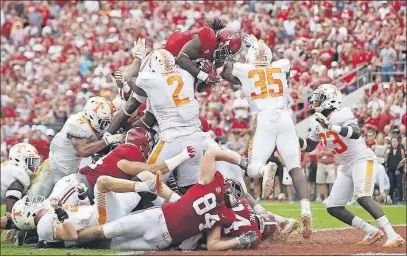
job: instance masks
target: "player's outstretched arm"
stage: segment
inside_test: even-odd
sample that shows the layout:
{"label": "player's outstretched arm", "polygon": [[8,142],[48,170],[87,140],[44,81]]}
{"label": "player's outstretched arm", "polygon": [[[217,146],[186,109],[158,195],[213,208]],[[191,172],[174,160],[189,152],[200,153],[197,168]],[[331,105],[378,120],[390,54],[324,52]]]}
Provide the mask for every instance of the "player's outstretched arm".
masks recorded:
{"label": "player's outstretched arm", "polygon": [[141,104],[141,102],[134,97],[134,91],[131,96],[127,101],[125,106],[120,110],[118,112],[113,118],[112,122],[107,130],[108,133],[113,134],[117,132],[129,118],[132,114],[134,112],[138,109]]}
{"label": "player's outstretched arm", "polygon": [[319,142],[311,140],[312,139],[307,138],[303,138],[299,137],[299,141],[300,147],[303,151],[308,152],[312,152],[318,146]]}
{"label": "player's outstretched arm", "polygon": [[117,163],[117,167],[127,174],[135,176],[141,172],[147,170],[154,173],[159,170],[163,171],[163,173],[171,172],[179,165],[183,162],[191,158],[195,158],[195,149],[192,147],[186,147],[182,152],[175,156],[166,160],[154,164],[150,164],[139,162],[131,161],[123,159]]}
{"label": "player's outstretched arm", "polygon": [[225,65],[224,64],[223,70],[221,73],[221,77],[226,80],[230,82],[235,85],[241,85],[241,84],[240,80],[236,77],[232,75],[233,66],[233,62],[228,61]]}
{"label": "player's outstretched arm", "polygon": [[251,244],[257,240],[257,235],[254,231],[250,231],[238,237],[225,239],[226,238],[221,238],[221,234],[222,226],[216,226],[208,233],[207,240],[207,250],[212,251],[220,251],[234,249],[238,248],[241,249],[245,249],[250,248]]}
{"label": "player's outstretched arm", "polygon": [[54,230],[55,232],[55,239],[57,240],[70,241],[74,241],[78,239],[78,234],[76,229],[74,225],[67,220],[65,222],[61,224],[57,224]]}
{"label": "player's outstretched arm", "polygon": [[140,192],[151,191],[155,189],[154,181],[150,181],[154,183],[148,183],[148,181],[144,182],[137,182],[124,179],[116,178],[109,176],[100,176],[97,180],[96,184],[97,188],[100,193],[113,192],[119,193],[132,192]]}
{"label": "player's outstretched arm", "polygon": [[121,134],[113,135],[108,134],[104,135],[103,139],[93,142],[89,142],[89,140],[85,138],[79,138],[68,134],[67,138],[71,140],[73,146],[77,152],[77,156],[85,158],[90,156],[102,150],[111,144],[116,143],[121,141],[123,137]]}
{"label": "player's outstretched arm", "polygon": [[142,59],[146,56],[147,50],[147,49],[144,38],[139,38],[138,40],[134,42],[134,46],[132,50],[133,56],[135,57],[127,73],[127,76],[125,77],[125,81],[129,81],[131,79],[129,78],[137,77],[140,70]]}
{"label": "player's outstretched arm", "polygon": [[202,161],[200,169],[200,175],[198,183],[202,185],[206,185],[212,182],[214,178],[217,171],[215,163],[217,161],[225,161],[233,164],[240,165],[243,158],[237,153],[233,151],[229,150],[209,149],[205,154]]}
{"label": "player's outstretched arm", "polygon": [[143,117],[139,119],[138,119],[133,123],[132,127],[142,127],[149,130],[157,123],[157,121],[153,113],[146,111]]}

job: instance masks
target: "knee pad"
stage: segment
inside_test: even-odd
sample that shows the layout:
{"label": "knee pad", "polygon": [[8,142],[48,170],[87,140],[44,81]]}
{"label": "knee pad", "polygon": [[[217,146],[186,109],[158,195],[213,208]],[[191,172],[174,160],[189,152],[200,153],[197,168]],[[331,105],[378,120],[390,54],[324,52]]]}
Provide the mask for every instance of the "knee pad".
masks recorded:
{"label": "knee pad", "polygon": [[265,165],[258,162],[250,162],[247,169],[247,175],[252,178],[260,178],[261,176],[259,172],[261,167]]}
{"label": "knee pad", "polygon": [[285,165],[288,171],[289,171],[295,168],[301,168],[300,159],[300,155],[298,154],[293,154],[286,156],[285,160],[284,158]]}

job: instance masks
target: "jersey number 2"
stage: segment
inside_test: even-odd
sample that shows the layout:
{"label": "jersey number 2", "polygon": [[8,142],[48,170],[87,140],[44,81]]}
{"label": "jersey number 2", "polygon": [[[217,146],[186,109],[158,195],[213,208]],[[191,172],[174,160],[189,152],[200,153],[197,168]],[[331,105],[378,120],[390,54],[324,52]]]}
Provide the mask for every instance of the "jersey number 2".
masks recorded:
{"label": "jersey number 2", "polygon": [[[259,80],[257,80],[254,84],[255,86],[260,88],[261,90],[260,94],[255,94],[257,93],[253,92],[251,94],[252,99],[264,99],[268,96],[273,97],[278,97],[283,95],[283,85],[280,79],[275,79],[273,78],[273,74],[277,73],[281,73],[281,69],[279,68],[266,68],[264,72],[264,69],[257,69],[253,70],[248,73],[248,78],[254,78],[256,75],[259,76]],[[278,86],[278,90],[272,89],[267,90],[267,85],[276,85]]]}
{"label": "jersey number 2", "polygon": [[339,146],[340,147],[335,147],[333,153],[336,154],[340,154],[346,151],[347,150],[347,146],[346,145],[340,138],[338,134],[332,131],[328,131],[324,134],[325,133],[319,133],[320,138],[323,140],[323,143],[326,147],[327,143],[327,138],[332,137],[333,137],[332,143]]}
{"label": "jersey number 2", "polygon": [[176,81],[177,85],[177,86],[173,94],[172,95],[173,100],[176,106],[177,107],[181,106],[190,102],[190,99],[187,97],[183,99],[179,99],[179,95],[184,85],[183,81],[180,75],[175,75],[167,78],[167,82],[168,86],[172,86]]}
{"label": "jersey number 2", "polygon": [[203,223],[199,224],[199,230],[202,231],[207,228],[208,229],[209,229],[213,226],[215,222],[220,220],[219,216],[217,215],[212,215],[208,212],[213,209],[217,206],[216,202],[216,198],[215,194],[211,193],[209,193],[200,198],[199,198],[193,202],[193,207],[198,215],[204,215],[205,213],[205,223]]}

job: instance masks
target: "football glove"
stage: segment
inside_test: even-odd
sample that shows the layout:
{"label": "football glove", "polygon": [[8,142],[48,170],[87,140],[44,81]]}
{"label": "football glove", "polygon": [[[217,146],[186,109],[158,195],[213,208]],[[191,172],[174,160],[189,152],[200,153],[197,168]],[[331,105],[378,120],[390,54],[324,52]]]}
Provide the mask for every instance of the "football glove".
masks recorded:
{"label": "football glove", "polygon": [[58,220],[62,223],[65,222],[63,221],[69,218],[69,217],[66,211],[61,207],[57,207],[56,209],[55,207],[55,213],[57,216]]}
{"label": "football glove", "polygon": [[322,127],[327,130],[331,130],[332,126],[328,120],[323,114],[317,112],[315,113],[314,114],[315,119],[321,126]]}
{"label": "football glove", "polygon": [[119,134],[111,135],[110,133],[106,132],[105,132],[102,139],[105,141],[106,145],[111,145],[109,144],[117,143],[121,142],[124,136],[123,134]]}
{"label": "football glove", "polygon": [[133,56],[142,60],[146,55],[147,51],[147,47],[145,43],[145,39],[144,38],[140,38],[136,41],[134,41],[134,47],[132,48],[132,52]]}
{"label": "football glove", "polygon": [[254,231],[250,231],[236,238],[239,242],[239,247],[238,245],[237,249],[246,249],[250,248],[251,244],[257,240],[258,238],[257,233]]}
{"label": "football glove", "polygon": [[244,40],[243,40],[245,44],[246,47],[249,48],[253,45],[257,43],[258,42],[256,37],[255,36],[251,34],[247,34],[244,38]]}

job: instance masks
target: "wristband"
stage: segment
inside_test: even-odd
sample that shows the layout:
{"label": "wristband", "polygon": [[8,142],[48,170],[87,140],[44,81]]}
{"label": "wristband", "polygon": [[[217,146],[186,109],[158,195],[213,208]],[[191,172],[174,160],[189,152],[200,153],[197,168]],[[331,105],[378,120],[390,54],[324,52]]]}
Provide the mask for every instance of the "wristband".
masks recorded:
{"label": "wristband", "polygon": [[203,81],[201,82],[205,82],[208,78],[210,76],[206,73],[202,71],[200,71],[197,76],[198,80]]}
{"label": "wristband", "polygon": [[299,138],[302,139],[303,143],[303,146],[300,148],[305,151],[307,147],[307,140],[303,138]]}
{"label": "wristband", "polygon": [[125,93],[129,93],[131,89],[127,82],[128,81],[124,81],[123,83],[124,87],[123,85],[122,89]]}
{"label": "wristband", "polygon": [[350,138],[352,136],[353,132],[353,128],[349,126],[347,126],[348,132],[346,136],[348,138]]}
{"label": "wristband", "polygon": [[340,133],[341,129],[341,126],[336,125],[332,125],[331,130],[332,131],[338,133]]}
{"label": "wristband", "polygon": [[17,199],[17,200],[21,199],[22,195],[22,192],[17,190],[8,190],[6,193],[6,197],[10,197],[10,196]]}

